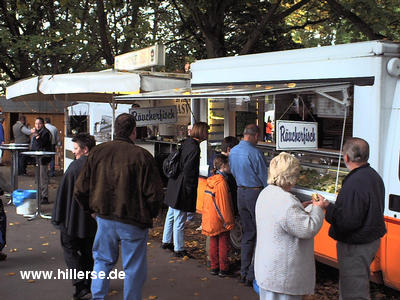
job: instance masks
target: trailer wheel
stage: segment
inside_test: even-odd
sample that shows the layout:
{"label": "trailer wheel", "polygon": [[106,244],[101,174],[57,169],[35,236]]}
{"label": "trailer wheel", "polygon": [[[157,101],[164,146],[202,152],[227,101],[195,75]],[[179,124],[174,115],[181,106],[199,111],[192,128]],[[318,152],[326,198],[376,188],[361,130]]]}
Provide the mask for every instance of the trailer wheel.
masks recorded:
{"label": "trailer wheel", "polygon": [[241,217],[237,216],[235,218],[235,225],[234,229],[230,231],[230,240],[232,247],[236,250],[240,250],[241,248],[242,231],[242,227],[241,223],[240,218]]}

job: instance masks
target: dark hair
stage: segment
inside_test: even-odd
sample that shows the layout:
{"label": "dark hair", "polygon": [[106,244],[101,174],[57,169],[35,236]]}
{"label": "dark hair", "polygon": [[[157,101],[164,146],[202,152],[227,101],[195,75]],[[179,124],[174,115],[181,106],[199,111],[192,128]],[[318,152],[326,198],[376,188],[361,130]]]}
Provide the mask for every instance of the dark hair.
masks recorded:
{"label": "dark hair", "polygon": [[221,144],[221,151],[226,153],[229,147],[231,149],[239,143],[238,139],[236,137],[230,136],[226,136],[228,137],[225,137]]}
{"label": "dark hair", "polygon": [[247,135],[254,136],[257,134],[259,134],[259,129],[257,125],[255,124],[249,124],[248,126],[247,124],[243,132],[243,135]]}
{"label": "dark hair", "polygon": [[81,149],[83,149],[86,147],[87,147],[89,151],[93,148],[96,144],[94,137],[87,133],[79,133],[72,138],[72,142],[74,142],[78,144]]}
{"label": "dark hair", "polygon": [[347,139],[343,147],[343,154],[345,155],[347,154],[349,159],[351,162],[362,163],[367,162],[369,158],[369,145],[364,139],[358,138],[354,137],[356,138],[351,138]]}
{"label": "dark hair", "polygon": [[43,125],[44,123],[44,119],[41,117],[36,117],[36,120],[40,120]]}
{"label": "dark hair", "polygon": [[225,164],[229,164],[229,160],[228,157],[222,154],[217,154],[214,159],[213,162],[213,166],[212,173],[214,174]]}
{"label": "dark hair", "polygon": [[203,139],[206,135],[209,129],[209,125],[207,123],[203,122],[198,122],[194,124],[192,129],[191,130],[190,135],[192,138]]}
{"label": "dark hair", "polygon": [[24,115],[20,115],[18,119],[20,121],[24,121],[25,122],[26,121],[26,117]]}
{"label": "dark hair", "polygon": [[122,113],[116,118],[115,123],[115,136],[118,137],[129,138],[129,137],[132,133],[132,132],[136,127],[136,122],[134,116],[130,114],[126,113]]}
{"label": "dark hair", "polygon": [[50,118],[46,118],[44,119],[46,123],[51,123],[50,120]]}

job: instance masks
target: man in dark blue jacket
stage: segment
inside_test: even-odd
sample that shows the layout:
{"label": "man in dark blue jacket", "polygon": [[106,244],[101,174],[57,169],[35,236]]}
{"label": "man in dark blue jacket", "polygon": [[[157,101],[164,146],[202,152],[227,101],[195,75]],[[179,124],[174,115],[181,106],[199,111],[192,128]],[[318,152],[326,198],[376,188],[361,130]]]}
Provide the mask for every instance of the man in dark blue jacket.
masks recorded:
{"label": "man in dark blue jacket", "polygon": [[369,152],[369,144],[361,138],[352,138],[347,140],[343,148],[344,161],[350,172],[343,181],[342,186],[335,203],[328,206],[326,212],[326,219],[331,225],[328,235],[337,241],[337,253],[339,266],[340,299],[369,299],[369,267],[375,256],[380,244],[380,239],[386,232],[384,220],[384,208],[385,190],[383,181],[378,173],[368,164]]}

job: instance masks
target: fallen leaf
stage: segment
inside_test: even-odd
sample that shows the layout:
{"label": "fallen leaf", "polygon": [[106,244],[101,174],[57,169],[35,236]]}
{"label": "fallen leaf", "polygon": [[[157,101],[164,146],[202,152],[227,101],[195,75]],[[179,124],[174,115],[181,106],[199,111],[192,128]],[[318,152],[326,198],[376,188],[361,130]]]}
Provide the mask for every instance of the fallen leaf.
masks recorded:
{"label": "fallen leaf", "polygon": [[55,235],[58,233],[54,231],[52,232],[50,232],[50,234]]}
{"label": "fallen leaf", "polygon": [[11,272],[6,275],[10,276],[14,276],[17,274],[15,272]]}
{"label": "fallen leaf", "polygon": [[45,239],[47,237],[43,236],[40,236],[40,239]]}
{"label": "fallen leaf", "polygon": [[149,242],[147,242],[147,246],[151,245],[151,243]]}
{"label": "fallen leaf", "polygon": [[175,263],[175,261],[174,260],[170,260],[169,263]]}
{"label": "fallen leaf", "polygon": [[175,279],[173,278],[169,278],[170,283],[171,282],[175,281]]}
{"label": "fallen leaf", "polygon": [[34,283],[36,281],[34,280],[27,280],[28,283]]}
{"label": "fallen leaf", "polygon": [[11,222],[10,221],[9,226],[13,226],[15,224]]}
{"label": "fallen leaf", "polygon": [[28,251],[32,251],[34,249],[32,248],[27,248]]}
{"label": "fallen leaf", "polygon": [[117,290],[112,290],[111,293],[111,295],[115,295],[119,293],[118,292]]}
{"label": "fallen leaf", "polygon": [[156,277],[154,277],[150,280],[154,280],[152,281],[157,280],[159,279]]}
{"label": "fallen leaf", "polygon": [[48,252],[44,250],[44,251],[41,252],[44,254],[46,254]]}
{"label": "fallen leaf", "polygon": [[197,292],[196,292],[192,295],[197,296],[201,295]]}
{"label": "fallen leaf", "polygon": [[239,300],[239,297],[237,296],[233,296],[233,300]]}
{"label": "fallen leaf", "polygon": [[205,281],[209,279],[206,277],[204,277],[199,279],[202,281]]}
{"label": "fallen leaf", "polygon": [[15,222],[16,225],[19,225],[21,223],[19,222]]}
{"label": "fallen leaf", "polygon": [[158,299],[158,297],[156,296],[149,296],[149,298],[147,299],[151,300]]}
{"label": "fallen leaf", "polygon": [[9,252],[11,253],[16,252],[19,250],[16,248],[12,248],[12,250],[11,248]]}
{"label": "fallen leaf", "polygon": [[187,256],[185,256],[181,259],[184,261],[190,260],[189,259],[189,257]]}
{"label": "fallen leaf", "polygon": [[49,244],[47,241],[46,243],[42,243],[43,246],[48,246]]}

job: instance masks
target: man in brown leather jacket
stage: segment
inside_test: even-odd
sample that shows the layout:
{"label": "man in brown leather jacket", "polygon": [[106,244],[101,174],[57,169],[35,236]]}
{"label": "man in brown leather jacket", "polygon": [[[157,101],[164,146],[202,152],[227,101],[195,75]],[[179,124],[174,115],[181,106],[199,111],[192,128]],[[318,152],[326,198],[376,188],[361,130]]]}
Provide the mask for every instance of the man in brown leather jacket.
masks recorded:
{"label": "man in brown leather jacket", "polygon": [[75,186],[74,195],[83,208],[95,213],[98,227],[93,247],[94,269],[95,274],[105,272],[105,278],[92,278],[91,290],[93,299],[104,299],[108,292],[109,284],[108,275],[118,259],[120,242],[123,268],[125,272],[124,299],[142,299],[141,290],[146,278],[147,267],[146,262],[146,255],[148,228],[152,227],[152,219],[157,216],[163,196],[161,179],[154,159],[148,151],[134,144],[136,137],[136,124],[135,119],[132,115],[124,113],[118,116],[115,122],[115,137],[114,141],[103,143],[93,148]]}

